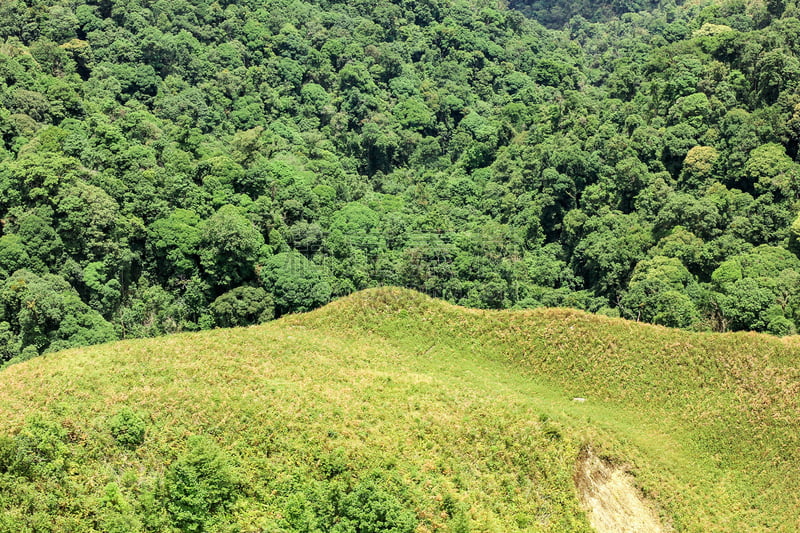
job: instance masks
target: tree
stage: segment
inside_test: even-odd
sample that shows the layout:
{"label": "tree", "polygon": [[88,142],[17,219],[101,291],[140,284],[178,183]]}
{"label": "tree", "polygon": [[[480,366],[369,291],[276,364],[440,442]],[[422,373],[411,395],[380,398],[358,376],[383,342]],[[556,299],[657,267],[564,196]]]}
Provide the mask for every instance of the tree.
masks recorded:
{"label": "tree", "polygon": [[782,248],[762,245],[749,252],[736,255],[723,262],[712,274],[712,281],[716,294],[716,301],[720,311],[723,328],[763,331],[773,329],[778,332],[791,333],[796,327],[800,302],[800,259],[790,252]]}
{"label": "tree", "polygon": [[687,189],[699,189],[708,185],[710,180],[714,178],[713,172],[715,163],[719,160],[719,153],[715,148],[708,146],[695,146],[689,150],[684,160],[679,179],[679,182]]}
{"label": "tree", "polygon": [[264,288],[272,294],[275,304],[276,312],[278,316],[288,313],[308,311],[329,301],[331,294],[331,286],[325,279],[321,270],[318,266],[297,252],[283,252],[269,258],[265,262],[260,272],[260,277]]}
{"label": "tree", "polygon": [[234,205],[224,205],[202,225],[199,247],[200,251],[200,261],[205,274],[213,285],[221,289],[230,288],[255,278],[255,269],[257,261],[265,252],[263,248],[265,244],[263,236],[247,218]]}
{"label": "tree", "polygon": [[655,247],[650,249],[649,254],[652,256],[661,256],[679,259],[693,275],[697,276],[702,272],[703,260],[704,242],[699,238],[682,226],[675,226],[670,233],[662,238]]}
{"label": "tree", "polygon": [[573,267],[597,293],[612,298],[622,291],[627,284],[630,275],[637,262],[643,258],[646,250],[652,243],[651,229],[646,223],[642,223],[636,215],[628,215],[618,212],[607,211],[601,215],[589,218],[582,227],[582,237],[575,248],[572,258]]}
{"label": "tree", "polygon": [[38,352],[50,351],[111,341],[117,339],[112,324],[103,319],[101,315],[82,302],[76,290],[69,285],[63,278],[50,274],[38,275],[25,270],[18,270],[0,286],[0,323],[5,322],[10,326],[8,331],[14,335],[12,341],[18,343],[21,351],[30,346]]}
{"label": "tree", "polygon": [[125,217],[121,216],[118,203],[104,190],[99,187],[78,180],[74,185],[63,190],[59,197],[56,209],[57,219],[57,230],[63,241],[68,252],[73,256],[90,261],[102,261],[106,255],[113,254],[126,246],[125,239],[127,231]]}
{"label": "tree", "polygon": [[688,327],[699,320],[699,312],[690,295],[696,283],[693,277],[679,259],[660,256],[641,261],[636,265],[627,289],[620,301],[620,309],[627,318],[673,327]]}
{"label": "tree", "polygon": [[800,198],[800,166],[787,155],[784,146],[774,143],[768,143],[757,148],[751,152],[744,169],[746,175],[758,193],[772,192],[782,198],[793,200]]}
{"label": "tree", "polygon": [[794,252],[796,256],[800,257],[800,215],[798,215],[793,222],[790,227],[789,232],[790,236],[789,241],[789,249]]}
{"label": "tree", "polygon": [[417,96],[401,100],[394,108],[392,112],[402,127],[408,129],[419,131],[423,131],[432,127],[434,122],[434,115],[422,99]]}
{"label": "tree", "polygon": [[228,327],[243,326],[260,323],[271,319],[274,314],[274,306],[272,297],[261,287],[238,287],[214,299],[209,308],[217,327]]}
{"label": "tree", "polygon": [[173,276],[182,279],[190,278],[197,270],[202,230],[200,226],[201,219],[194,211],[183,209],[175,209],[167,218],[155,220],[148,229],[148,243],[150,250],[156,261],[157,269],[162,279],[167,280]]}
{"label": "tree", "polygon": [[11,230],[13,235],[17,236],[21,242],[28,257],[25,267],[30,270],[39,273],[43,273],[54,270],[56,266],[60,265],[64,250],[63,241],[52,226],[52,211],[48,207],[35,211],[27,211],[14,215],[7,223],[5,230]]}
{"label": "tree", "polygon": [[14,272],[24,267],[30,263],[30,258],[18,235],[11,234],[0,237],[0,278],[4,279]]}
{"label": "tree", "polygon": [[717,300],[721,313],[724,318],[723,329],[765,331],[769,322],[766,313],[774,303],[775,298],[770,290],[762,286],[754,278],[743,278],[727,285],[724,292],[718,295]]}

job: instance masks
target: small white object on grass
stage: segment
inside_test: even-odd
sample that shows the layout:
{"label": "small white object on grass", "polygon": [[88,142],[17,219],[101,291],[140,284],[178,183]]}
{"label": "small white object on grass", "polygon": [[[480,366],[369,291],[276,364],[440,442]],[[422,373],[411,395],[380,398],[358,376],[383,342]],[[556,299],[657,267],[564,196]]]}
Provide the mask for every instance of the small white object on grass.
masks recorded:
{"label": "small white object on grass", "polygon": [[587,401],[586,398],[579,397],[575,397],[571,400],[574,402],[577,402],[582,403]]}

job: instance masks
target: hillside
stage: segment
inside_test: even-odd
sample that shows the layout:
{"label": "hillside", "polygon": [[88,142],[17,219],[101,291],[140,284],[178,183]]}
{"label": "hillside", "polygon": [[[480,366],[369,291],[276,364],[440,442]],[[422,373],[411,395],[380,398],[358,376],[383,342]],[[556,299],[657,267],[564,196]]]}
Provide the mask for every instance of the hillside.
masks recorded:
{"label": "hillside", "polygon": [[457,307],[402,289],[377,289],[361,292],[310,313],[289,316],[264,325],[114,343],[54,353],[0,371],[0,531],[163,531],[175,526],[187,531],[590,531],[573,479],[580,458],[591,452],[631,473],[666,525],[680,531],[796,531],[800,507],[797,495],[800,404],[800,342],[754,334],[697,334],[566,310],[482,311]]}

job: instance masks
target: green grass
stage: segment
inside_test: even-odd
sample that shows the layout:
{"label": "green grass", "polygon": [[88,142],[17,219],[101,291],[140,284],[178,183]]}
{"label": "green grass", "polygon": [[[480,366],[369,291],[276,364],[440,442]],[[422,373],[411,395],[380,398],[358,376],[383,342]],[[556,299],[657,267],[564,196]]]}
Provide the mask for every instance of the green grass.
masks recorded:
{"label": "green grass", "polygon": [[[783,340],[756,334],[696,334],[564,310],[480,311],[460,308],[397,288],[361,292],[314,312],[255,327],[123,342],[47,355],[0,371],[0,520],[0,531],[160,531],[181,523],[174,511],[176,466],[190,460],[193,435],[202,435],[230,469],[236,486],[229,498],[190,527],[212,531],[347,531],[370,505],[352,503],[365,494],[378,495],[382,506],[407,512],[416,531],[588,531],[588,522],[579,507],[572,478],[579,450],[588,444],[632,471],[639,487],[658,505],[665,522],[685,531],[796,531],[798,524],[800,345],[796,339]],[[137,447],[121,437],[117,426],[132,413],[145,423],[144,439]],[[38,462],[26,471],[13,460],[32,443]]]}

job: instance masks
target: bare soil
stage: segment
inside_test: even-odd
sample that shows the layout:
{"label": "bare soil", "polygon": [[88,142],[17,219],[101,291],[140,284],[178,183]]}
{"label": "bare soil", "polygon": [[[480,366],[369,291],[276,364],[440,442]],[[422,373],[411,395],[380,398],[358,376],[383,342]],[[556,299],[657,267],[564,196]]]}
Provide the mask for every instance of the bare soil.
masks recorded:
{"label": "bare soil", "polygon": [[574,479],[583,505],[592,526],[598,533],[657,533],[673,531],[662,523],[652,504],[646,500],[636,487],[632,476],[622,467],[597,456],[589,447],[581,455],[577,463]]}

